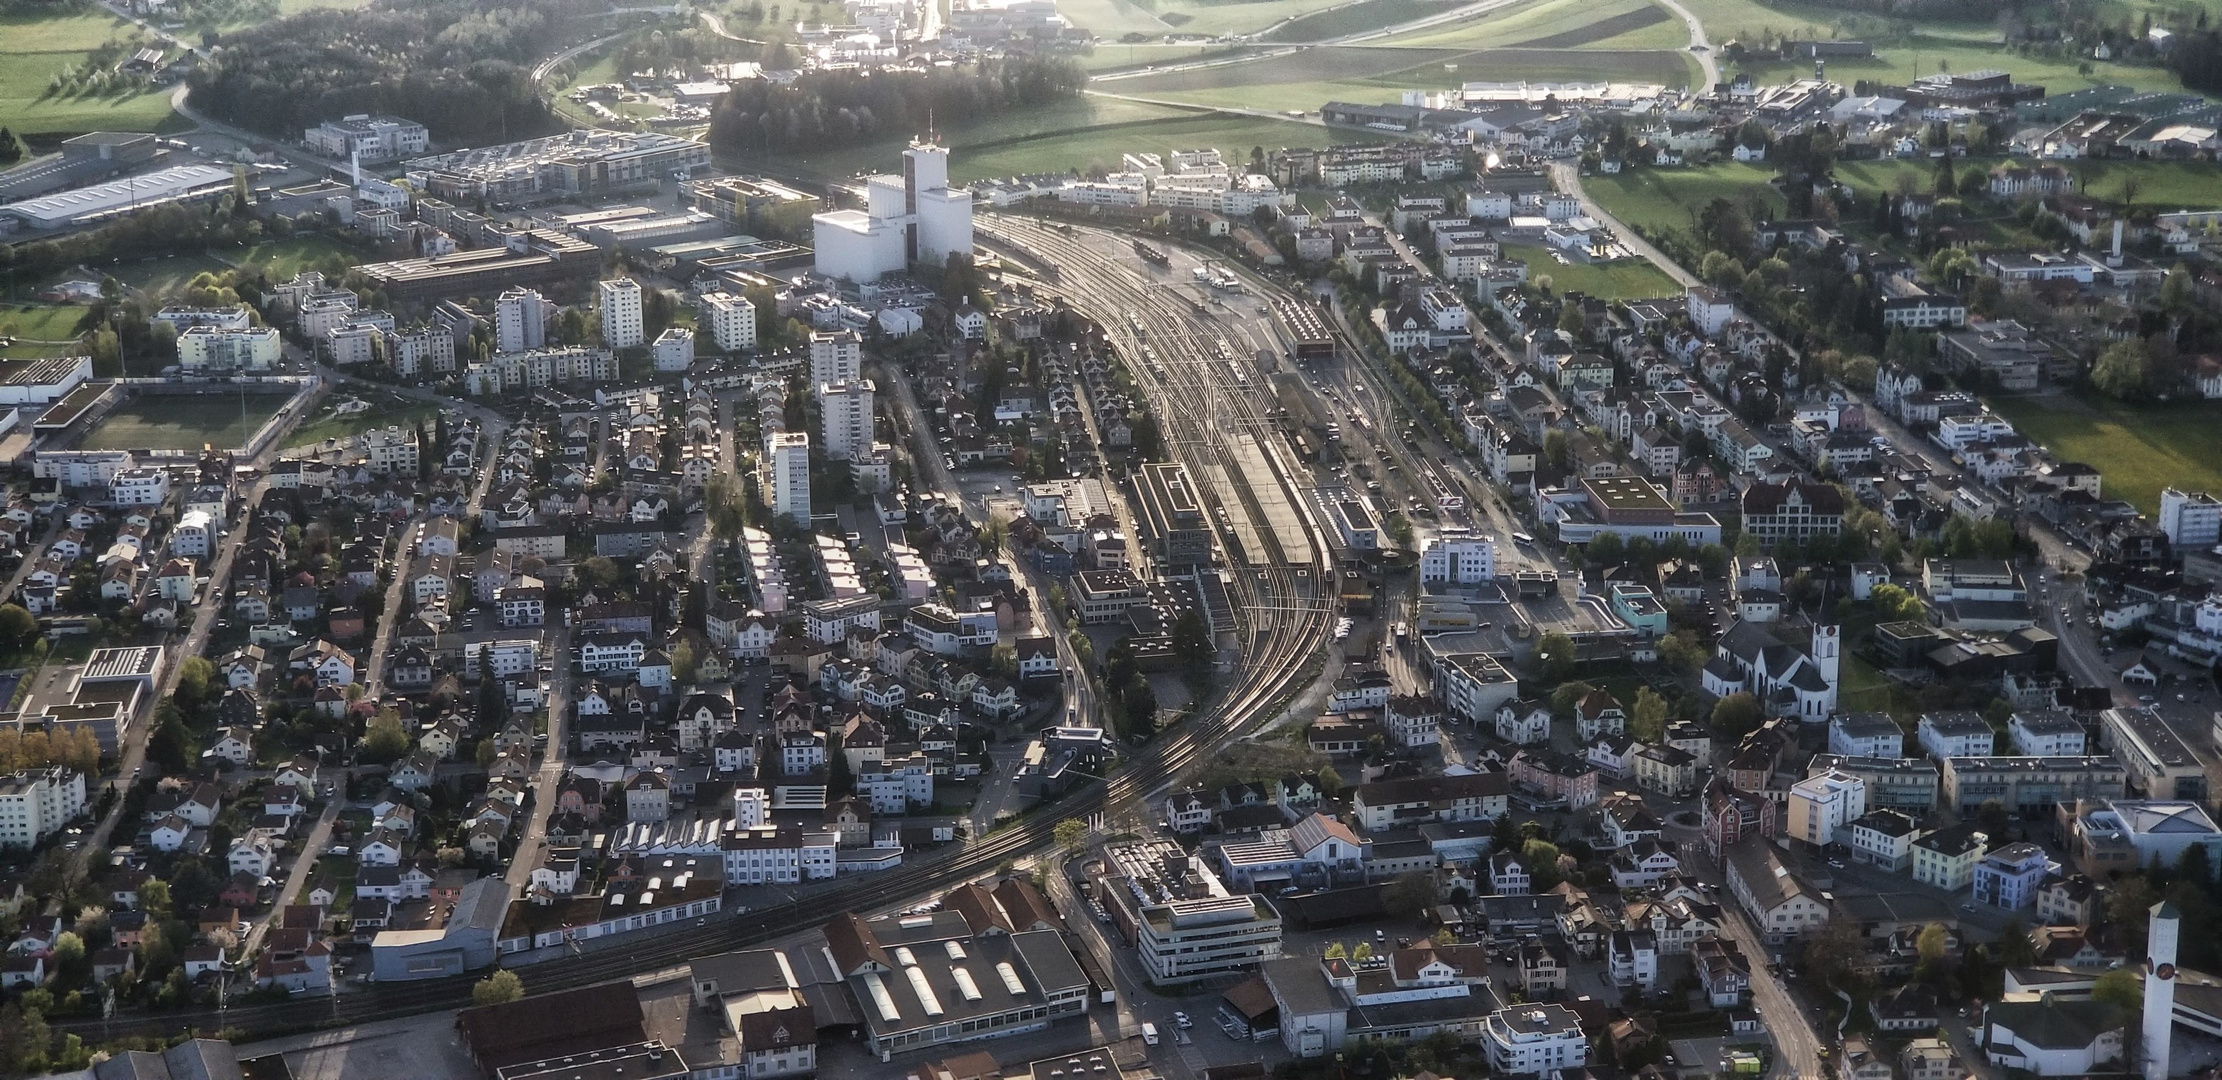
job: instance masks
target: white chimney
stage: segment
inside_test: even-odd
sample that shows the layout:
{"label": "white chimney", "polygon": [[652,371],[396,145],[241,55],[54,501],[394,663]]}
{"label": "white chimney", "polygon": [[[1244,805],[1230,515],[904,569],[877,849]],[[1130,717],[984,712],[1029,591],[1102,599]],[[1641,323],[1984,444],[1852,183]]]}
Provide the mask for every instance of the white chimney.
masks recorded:
{"label": "white chimney", "polygon": [[2123,262],[2123,254],[2122,249],[2124,229],[2124,220],[2117,218],[2113,221],[2112,240],[2110,252],[2107,262],[2109,266],[2119,268]]}

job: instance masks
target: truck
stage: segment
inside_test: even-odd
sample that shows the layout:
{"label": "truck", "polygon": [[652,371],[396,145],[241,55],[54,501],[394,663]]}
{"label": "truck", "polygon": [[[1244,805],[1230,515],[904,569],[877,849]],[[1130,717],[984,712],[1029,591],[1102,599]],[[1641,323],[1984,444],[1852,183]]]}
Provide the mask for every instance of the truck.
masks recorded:
{"label": "truck", "polygon": [[1159,1037],[1157,1029],[1153,1023],[1146,1022],[1141,1025],[1141,1033],[1146,1045],[1155,1046],[1159,1044]]}

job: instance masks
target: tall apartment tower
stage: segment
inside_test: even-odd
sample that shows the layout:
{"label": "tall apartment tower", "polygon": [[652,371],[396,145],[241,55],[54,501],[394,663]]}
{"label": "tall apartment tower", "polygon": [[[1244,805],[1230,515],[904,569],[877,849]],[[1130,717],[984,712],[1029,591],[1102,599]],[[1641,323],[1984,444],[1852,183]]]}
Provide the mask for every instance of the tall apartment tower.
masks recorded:
{"label": "tall apartment tower", "polygon": [[499,353],[513,353],[542,348],[546,343],[546,327],[553,308],[536,290],[518,288],[501,293],[496,303],[495,351]]}
{"label": "tall apartment tower", "polygon": [[2177,975],[2176,961],[2180,930],[2180,912],[2171,902],[2163,901],[2149,909],[2148,964],[2144,986],[2142,1027],[2143,1075],[2146,1080],[2168,1080],[2171,1062],[2171,1035],[2174,1013],[2174,981]]}
{"label": "tall apartment tower", "polygon": [[808,433],[784,432],[770,436],[767,458],[773,511],[806,529],[811,521],[810,463],[810,439]]}
{"label": "tall apartment tower", "polygon": [[708,325],[718,349],[730,352],[755,349],[757,341],[756,312],[753,304],[744,297],[719,291],[702,294],[700,301],[700,321]]}
{"label": "tall apartment tower", "polygon": [[873,403],[875,388],[871,381],[858,379],[819,384],[817,396],[821,414],[822,445],[827,459],[850,460],[867,456],[871,450],[873,435]]}
{"label": "tall apartment tower", "polygon": [[845,330],[834,332],[813,332],[810,337],[811,386],[816,387],[831,383],[858,380],[861,375],[861,354],[862,336],[854,331]]}
{"label": "tall apartment tower", "polygon": [[641,285],[629,278],[600,281],[598,289],[603,343],[613,349],[636,347],[646,343],[643,304],[644,295]]}

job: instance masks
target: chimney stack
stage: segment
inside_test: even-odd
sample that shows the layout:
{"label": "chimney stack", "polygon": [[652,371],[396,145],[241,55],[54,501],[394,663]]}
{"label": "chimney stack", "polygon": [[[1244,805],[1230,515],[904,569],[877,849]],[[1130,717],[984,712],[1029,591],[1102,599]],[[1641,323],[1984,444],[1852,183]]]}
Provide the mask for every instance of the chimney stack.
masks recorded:
{"label": "chimney stack", "polygon": [[2117,218],[2113,221],[2112,240],[2108,262],[2108,266],[2119,268],[2123,262],[2123,254],[2122,249],[2124,230],[2124,220]]}

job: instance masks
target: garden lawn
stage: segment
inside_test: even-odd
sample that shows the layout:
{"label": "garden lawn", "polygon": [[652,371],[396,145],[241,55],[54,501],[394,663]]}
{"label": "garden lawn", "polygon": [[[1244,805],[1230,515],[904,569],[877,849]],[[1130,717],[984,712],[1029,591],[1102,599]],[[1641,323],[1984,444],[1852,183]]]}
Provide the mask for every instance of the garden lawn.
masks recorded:
{"label": "garden lawn", "polygon": [[2046,396],[1994,397],[1988,403],[2025,435],[2041,443],[2059,459],[2087,464],[2102,472],[2105,497],[2129,500],[2147,515],[2156,514],[2160,489],[2172,486],[2187,490],[2222,491],[2222,454],[2218,454],[2217,422],[2222,419],[2222,407],[2204,401],[2135,407],[2087,397]]}
{"label": "garden lawn", "polygon": [[161,87],[109,96],[48,96],[49,81],[62,69],[83,63],[89,51],[111,39],[132,37],[132,26],[107,15],[83,14],[56,16],[0,15],[0,124],[21,134],[62,136],[97,130],[151,131],[160,128],[172,117],[169,88]]}
{"label": "garden lawn", "polygon": [[[389,425],[412,426],[419,420],[428,420],[438,415],[441,409],[435,404],[380,391],[369,390],[351,386],[334,393],[313,417],[294,431],[285,441],[295,447],[322,443],[325,439],[339,439]],[[371,404],[368,410],[342,416],[334,414],[330,405],[357,397]]]}
{"label": "garden lawn", "polygon": [[0,336],[17,338],[27,344],[41,342],[75,342],[79,336],[76,326],[88,311],[84,307],[0,304]]}
{"label": "garden lawn", "polygon": [[1583,178],[1583,188],[1599,205],[1629,226],[1647,229],[1688,229],[1691,215],[1716,197],[1738,202],[1755,193],[1778,212],[1782,201],[1767,182],[1774,175],[1771,165],[1728,162],[1699,168],[1645,168]]}
{"label": "garden lawn", "polygon": [[1528,266],[1530,283],[1548,275],[1553,293],[1561,294],[1578,291],[1607,301],[1675,296],[1682,291],[1671,278],[1645,260],[1632,258],[1599,263],[1558,262],[1549,248],[1534,244],[1505,244],[1505,256]]}

